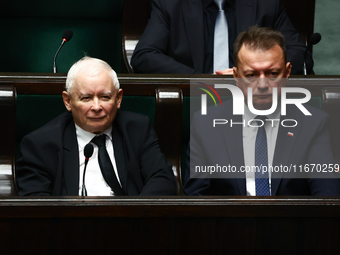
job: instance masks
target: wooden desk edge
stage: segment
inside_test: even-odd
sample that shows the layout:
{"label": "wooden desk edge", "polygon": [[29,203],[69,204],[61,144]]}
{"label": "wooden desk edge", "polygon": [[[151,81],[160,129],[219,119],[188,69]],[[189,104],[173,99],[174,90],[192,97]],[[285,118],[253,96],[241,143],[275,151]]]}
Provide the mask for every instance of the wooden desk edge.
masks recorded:
{"label": "wooden desk edge", "polygon": [[169,217],[173,218],[180,217],[191,217],[195,218],[200,217],[340,217],[340,197],[277,197],[273,198],[241,197],[177,197],[128,197],[124,198],[120,197],[89,197],[85,198],[77,197],[0,197],[0,218],[38,218],[69,217],[146,217]]}

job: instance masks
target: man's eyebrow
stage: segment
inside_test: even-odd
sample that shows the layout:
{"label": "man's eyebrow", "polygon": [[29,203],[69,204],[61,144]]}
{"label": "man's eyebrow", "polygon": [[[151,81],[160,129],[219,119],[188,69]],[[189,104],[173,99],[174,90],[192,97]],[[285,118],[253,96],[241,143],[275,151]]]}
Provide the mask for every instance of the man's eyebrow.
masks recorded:
{"label": "man's eyebrow", "polygon": [[281,72],[279,71],[283,70],[283,68],[273,67],[275,68],[271,68],[266,71],[269,72],[274,72],[272,71]]}
{"label": "man's eyebrow", "polygon": [[[77,95],[80,97],[83,97],[92,96],[92,94],[81,92]],[[111,91],[107,91],[105,92],[98,94],[102,96],[103,95],[110,95],[111,97],[112,93]]]}
{"label": "man's eyebrow", "polygon": [[85,97],[83,96],[87,97],[85,96],[90,96],[90,94],[81,92],[77,95],[80,97]]}
{"label": "man's eyebrow", "polygon": [[104,92],[99,95],[112,95],[112,92],[110,91],[106,91],[108,92]]}
{"label": "man's eyebrow", "polygon": [[256,70],[252,69],[247,69],[242,71],[244,72],[242,73],[251,73],[258,72]]}
{"label": "man's eyebrow", "polygon": [[112,96],[112,92],[111,91],[107,91],[102,93],[98,94],[101,96]]}

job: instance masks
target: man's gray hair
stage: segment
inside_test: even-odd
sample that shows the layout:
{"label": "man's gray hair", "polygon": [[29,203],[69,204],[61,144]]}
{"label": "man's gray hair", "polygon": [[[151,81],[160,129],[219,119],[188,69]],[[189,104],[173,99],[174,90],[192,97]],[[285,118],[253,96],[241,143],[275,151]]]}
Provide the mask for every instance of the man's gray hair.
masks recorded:
{"label": "man's gray hair", "polygon": [[84,72],[88,75],[93,76],[99,75],[102,71],[107,71],[112,79],[114,85],[117,91],[120,87],[116,72],[112,69],[110,65],[104,61],[96,58],[92,58],[87,56],[85,56],[74,64],[73,65],[70,69],[67,75],[66,84],[65,88],[68,93],[71,94],[75,81],[77,77],[80,72]]}

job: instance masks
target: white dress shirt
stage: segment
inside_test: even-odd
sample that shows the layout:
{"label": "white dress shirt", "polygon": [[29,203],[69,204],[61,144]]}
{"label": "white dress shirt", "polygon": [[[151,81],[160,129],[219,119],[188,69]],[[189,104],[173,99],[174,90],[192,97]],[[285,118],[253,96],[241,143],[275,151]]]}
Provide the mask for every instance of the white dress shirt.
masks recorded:
{"label": "white dress shirt", "polygon": [[[114,195],[114,193],[109,185],[105,181],[99,166],[98,159],[98,146],[92,143],[94,147],[94,151],[88,162],[85,175],[85,184],[87,191],[88,196],[110,196]],[[83,180],[84,162],[85,164],[84,148],[96,135],[86,131],[76,125],[76,132],[79,150],[79,195],[81,195]],[[112,126],[103,133],[106,134],[106,147],[119,183],[120,181],[114,156],[114,150],[112,140]]]}
{"label": "white dress shirt", "polygon": [[[245,126],[243,126],[243,140],[244,160],[245,166],[251,167],[255,165],[255,144],[258,128],[249,126],[248,123],[249,120],[255,119],[256,115],[250,112],[247,106],[245,104],[245,111],[243,117],[244,122],[245,120]],[[279,106],[275,112],[267,116],[267,119],[274,119],[278,121],[265,121],[264,124],[265,129],[267,138],[268,158],[268,165],[272,165],[276,143],[277,136],[279,127],[280,115],[280,111]],[[248,196],[256,196],[255,177],[255,172],[246,172],[246,188]],[[270,193],[271,191],[271,174],[269,171],[269,181]],[[257,122],[251,122],[250,125],[257,126]]]}

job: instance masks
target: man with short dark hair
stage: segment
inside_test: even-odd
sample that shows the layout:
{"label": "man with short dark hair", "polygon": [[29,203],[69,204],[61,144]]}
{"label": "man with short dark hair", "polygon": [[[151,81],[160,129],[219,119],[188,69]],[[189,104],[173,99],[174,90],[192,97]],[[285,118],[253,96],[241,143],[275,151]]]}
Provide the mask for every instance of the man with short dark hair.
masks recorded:
{"label": "man with short dark hair", "polygon": [[[176,182],[171,167],[160,150],[157,137],[147,117],[142,115],[130,112],[118,111],[122,103],[123,90],[119,88],[119,84],[116,73],[106,62],[93,58],[85,57],[73,65],[67,74],[66,89],[62,94],[67,111],[41,128],[24,137],[21,144],[22,157],[18,160],[16,168],[16,178],[19,195],[51,196],[74,196],[86,194],[90,196],[135,195],[176,195]],[[85,176],[83,175],[85,158],[84,151],[89,143],[94,147],[93,155],[89,158]]]}
{"label": "man with short dark hair", "polygon": [[[303,106],[312,116],[307,116],[294,105],[287,105],[286,116],[281,112],[279,107],[272,111],[272,106],[277,106],[273,99],[276,94],[279,101],[282,88],[286,85],[292,67],[290,63],[286,61],[284,40],[281,34],[268,28],[259,28],[255,26],[238,36],[234,45],[237,66],[233,68],[234,76],[238,87],[243,93],[245,100],[244,115],[233,115],[233,100],[225,101],[222,106],[208,108],[207,115],[195,114],[192,122],[190,142],[190,166],[188,166],[184,182],[184,189],[187,195],[240,195],[259,196],[292,195],[316,195],[323,196],[340,195],[340,180],[334,164],[329,135],[327,127],[329,117],[325,112],[309,106]],[[217,178],[211,178],[210,174],[201,175],[202,166],[215,167],[214,170],[225,169]],[[215,119],[226,119],[232,121],[235,125],[217,125],[213,128],[212,124]],[[306,171],[314,166],[318,168],[327,166],[327,175],[316,171]],[[285,119],[294,122],[294,125],[282,124]],[[233,171],[227,171],[227,166],[231,167]],[[262,113],[254,115],[254,111]]]}
{"label": "man with short dark hair", "polygon": [[239,58],[238,54],[242,46],[246,46],[248,48],[252,50],[261,50],[263,51],[268,50],[277,45],[281,48],[285,61],[287,63],[287,51],[285,43],[285,39],[283,35],[278,31],[272,29],[266,28],[261,28],[257,26],[249,27],[249,30],[241,33],[239,35],[236,39],[233,46],[234,48],[234,58],[236,67],[238,66]]}

